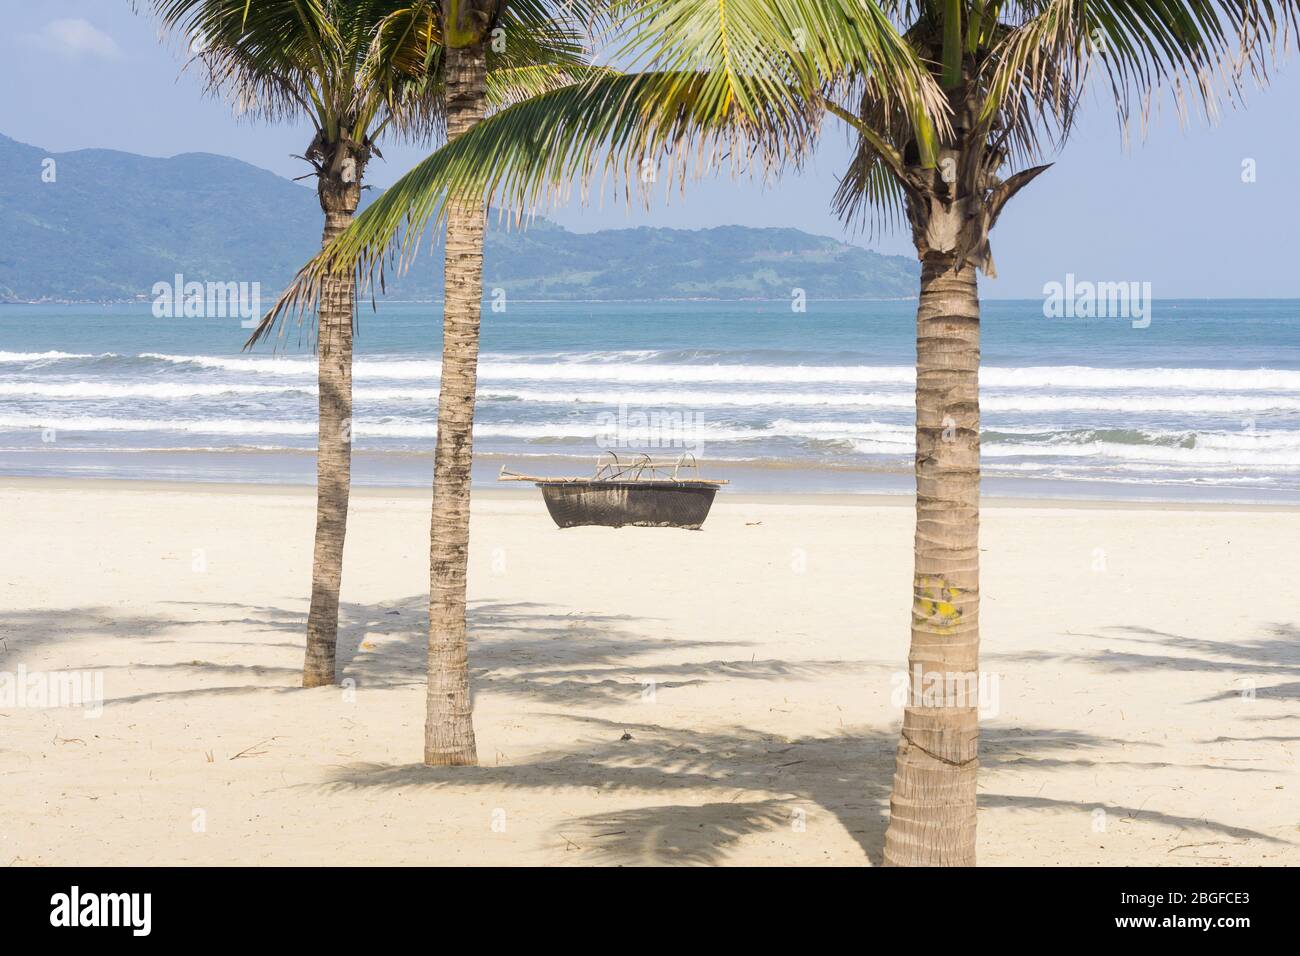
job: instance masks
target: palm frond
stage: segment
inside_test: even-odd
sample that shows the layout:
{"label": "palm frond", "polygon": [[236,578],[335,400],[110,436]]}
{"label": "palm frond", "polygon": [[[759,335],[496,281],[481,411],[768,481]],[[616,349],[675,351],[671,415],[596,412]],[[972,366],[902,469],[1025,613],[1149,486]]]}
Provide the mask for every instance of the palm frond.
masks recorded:
{"label": "palm frond", "polygon": [[[948,85],[954,78],[954,25],[960,20],[965,32],[961,83],[952,90],[957,99],[978,104],[973,128],[963,134],[984,141],[984,165],[990,175],[1001,165],[1032,165],[1062,146],[1072,132],[1079,105],[1094,71],[1104,73],[1122,127],[1136,114],[1145,125],[1153,101],[1164,91],[1172,93],[1182,117],[1194,97],[1212,118],[1223,95],[1238,101],[1244,76],[1265,80],[1270,63],[1290,44],[1300,5],[1293,0],[973,0],[963,3],[960,18],[953,16],[951,0],[886,0],[883,6],[917,54]],[[906,180],[878,146],[882,141],[901,154],[914,142],[907,116],[885,97],[856,92],[858,108],[850,119],[858,132],[858,147],[835,196],[834,209],[848,222],[875,226],[896,221],[902,195],[885,182],[891,175],[906,187]]]}
{"label": "palm frond", "polygon": [[[564,3],[530,1],[508,5],[499,20],[500,36],[490,37],[487,48],[489,105],[494,110],[537,94],[579,81],[590,74],[588,22],[600,24],[600,17],[575,2],[572,10]],[[411,0],[410,5],[389,14],[376,30],[369,58],[370,70],[360,86],[365,91],[386,83],[384,101],[390,117],[385,124],[401,139],[420,143],[439,142],[445,137],[445,110],[442,81],[443,47],[441,3],[426,0]]]}
{"label": "palm frond", "polygon": [[426,227],[443,215],[449,195],[479,195],[521,217],[542,203],[567,198],[573,182],[586,200],[597,174],[631,198],[659,182],[666,191],[728,166],[734,174],[758,172],[767,177],[800,164],[815,143],[828,91],[850,84],[890,97],[910,122],[942,122],[947,103],[928,70],[872,0],[661,0],[653,4],[618,3],[620,44],[612,61],[632,64],[639,72],[622,75],[594,74],[585,81],[511,105],[416,166],[367,209],[350,228],[301,271],[249,341],[264,338],[283,316],[313,307],[323,275],[359,272],[382,286],[390,247],[400,269],[414,256]]}
{"label": "palm frond", "polygon": [[487,77],[487,92],[490,109],[494,112],[543,94],[588,81],[597,76],[617,76],[618,72],[608,67],[592,66],[588,64],[562,64],[545,63],[514,67],[506,67],[489,70]]}
{"label": "palm frond", "polygon": [[988,86],[985,116],[1001,110],[1015,123],[1026,113],[1053,120],[1063,133],[1068,133],[1074,106],[1093,67],[1105,72],[1118,119],[1125,128],[1135,115],[1145,126],[1152,105],[1161,92],[1171,94],[1182,118],[1194,99],[1211,119],[1217,115],[1222,99],[1241,100],[1243,76],[1266,79],[1269,66],[1290,41],[1297,26],[1300,4],[1285,0],[1040,0],[1018,4],[1020,16],[991,51],[987,62]]}
{"label": "palm frond", "polygon": [[449,195],[480,194],[520,217],[542,201],[568,198],[569,184],[576,179],[584,197],[597,170],[621,182],[628,198],[657,180],[662,159],[670,165],[666,185],[705,175],[728,162],[738,169],[754,162],[762,169],[773,169],[776,154],[796,162],[812,145],[819,114],[802,109],[781,114],[774,106],[760,118],[745,116],[734,99],[723,111],[712,96],[708,74],[596,74],[584,82],[539,95],[500,111],[422,161],[393,185],[301,271],[255,332],[249,343],[263,339],[285,314],[309,311],[316,303],[324,276],[354,271],[382,286],[391,248],[400,270],[416,255],[426,227],[443,219]]}
{"label": "palm frond", "polygon": [[210,91],[230,96],[236,111],[275,121],[306,112],[319,127],[326,121],[331,97],[323,78],[334,72],[331,52],[342,44],[337,28],[331,18],[328,0],[263,0],[254,4],[244,0],[154,0],[153,9],[166,31],[180,34],[196,53],[193,62],[203,65]]}
{"label": "palm frond", "polygon": [[638,6],[626,26],[627,40],[616,52],[616,62],[628,62],[628,71],[703,72],[713,75],[712,92],[723,103],[736,98],[742,112],[758,114],[760,104],[809,100],[828,90],[839,90],[849,85],[900,100],[914,121],[944,121],[948,103],[927,67],[876,0],[661,0]]}

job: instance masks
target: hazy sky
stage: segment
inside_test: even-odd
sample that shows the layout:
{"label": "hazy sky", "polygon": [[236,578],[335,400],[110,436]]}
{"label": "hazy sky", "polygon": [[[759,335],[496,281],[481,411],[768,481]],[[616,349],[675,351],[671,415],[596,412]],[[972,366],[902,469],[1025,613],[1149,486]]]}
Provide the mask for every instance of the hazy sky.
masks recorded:
{"label": "hazy sky", "polygon": [[[1094,97],[1073,140],[1052,169],[1012,202],[992,237],[1000,278],[981,282],[985,297],[1039,297],[1043,284],[1072,272],[1081,279],[1151,281],[1155,296],[1300,297],[1300,265],[1297,261],[1300,203],[1294,164],[1300,152],[1300,62],[1293,56],[1264,91],[1249,90],[1249,109],[1226,114],[1215,128],[1196,117],[1183,130],[1168,106],[1143,141],[1124,151],[1111,111]],[[199,151],[230,155],[286,176],[302,175],[306,165],[290,157],[303,151],[310,139],[309,127],[268,127],[234,119],[228,105],[204,98],[197,73],[180,74],[187,50],[159,43],[156,25],[147,15],[134,13],[128,0],[3,0],[8,28],[0,44],[0,133],[57,152],[94,146],[157,156]],[[909,240],[901,232],[872,240],[846,231],[830,210],[830,199],[849,152],[841,128],[830,127],[814,166],[765,190],[753,182],[708,181],[644,212],[606,201],[605,208],[571,206],[550,214],[568,227],[581,230],[645,224],[689,228],[727,224],[791,226],[893,253],[913,254]],[[372,162],[367,181],[387,186],[425,153],[421,149],[381,143],[387,161]],[[1257,181],[1242,182],[1242,163],[1254,159]]]}

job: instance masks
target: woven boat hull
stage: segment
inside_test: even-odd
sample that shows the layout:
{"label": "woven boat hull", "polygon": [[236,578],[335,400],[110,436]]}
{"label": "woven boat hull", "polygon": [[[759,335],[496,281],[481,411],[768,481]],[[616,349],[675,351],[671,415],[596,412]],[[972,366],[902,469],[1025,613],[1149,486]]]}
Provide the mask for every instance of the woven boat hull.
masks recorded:
{"label": "woven boat hull", "polygon": [[693,530],[699,529],[709,513],[717,489],[715,485],[685,481],[623,481],[597,481],[539,482],[547,508],[558,527],[598,526],[617,527],[627,526],[679,528]]}

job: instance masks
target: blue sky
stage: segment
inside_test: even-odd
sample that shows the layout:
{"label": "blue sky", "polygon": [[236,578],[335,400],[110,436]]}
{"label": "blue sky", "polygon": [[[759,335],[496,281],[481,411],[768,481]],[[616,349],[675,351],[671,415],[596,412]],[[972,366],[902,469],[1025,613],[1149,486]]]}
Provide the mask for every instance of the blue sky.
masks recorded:
{"label": "blue sky", "polygon": [[[1151,281],[1156,297],[1300,297],[1300,272],[1296,252],[1300,205],[1293,168],[1300,151],[1300,64],[1294,56],[1275,73],[1269,90],[1248,89],[1249,109],[1227,112],[1215,128],[1196,116],[1182,129],[1168,101],[1146,135],[1125,151],[1112,113],[1101,98],[1087,103],[1080,127],[1055,166],[1011,203],[992,237],[1000,278],[982,281],[982,293],[988,298],[1039,297],[1044,283],[1073,273],[1081,279]],[[269,127],[235,119],[228,105],[204,97],[198,75],[181,73],[186,52],[173,41],[161,45],[155,23],[124,0],[45,0],[37,4],[8,4],[8,30],[0,42],[0,133],[57,152],[97,146],[162,157],[196,150],[230,155],[289,177],[307,171],[292,155],[303,151],[311,136],[306,126]],[[900,232],[875,239],[846,230],[830,211],[830,198],[849,153],[842,131],[831,126],[815,162],[799,176],[787,176],[769,189],[753,182],[708,181],[642,211],[607,200],[603,208],[572,205],[550,215],[573,230],[650,225],[692,228],[716,225],[790,226],[889,252],[912,255],[910,241]],[[368,182],[387,186],[425,152],[390,142],[368,172]],[[1254,159],[1257,181],[1242,182],[1242,162]]]}

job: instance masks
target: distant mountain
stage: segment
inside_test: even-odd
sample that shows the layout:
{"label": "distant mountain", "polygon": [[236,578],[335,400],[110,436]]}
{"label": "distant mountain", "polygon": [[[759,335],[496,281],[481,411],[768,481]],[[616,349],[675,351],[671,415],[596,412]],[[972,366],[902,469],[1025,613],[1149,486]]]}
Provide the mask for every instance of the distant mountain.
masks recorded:
{"label": "distant mountain", "polygon": [[[183,273],[187,280],[262,282],[264,300],[276,294],[318,247],[322,221],[314,190],[232,158],[197,152],[161,159],[96,148],[56,154],[0,136],[0,301],[105,301],[149,297],[153,284]],[[574,233],[546,220],[535,220],[526,230],[508,229],[493,218],[489,226],[485,284],[515,298],[560,300],[785,298],[801,287],[810,299],[907,297],[915,294],[918,266],[910,257],[888,256],[793,229],[730,227],[696,230],[637,228]],[[425,253],[407,274],[388,283],[388,298],[436,300],[442,293],[441,266]],[[47,159],[54,160],[53,181],[43,179]]]}

